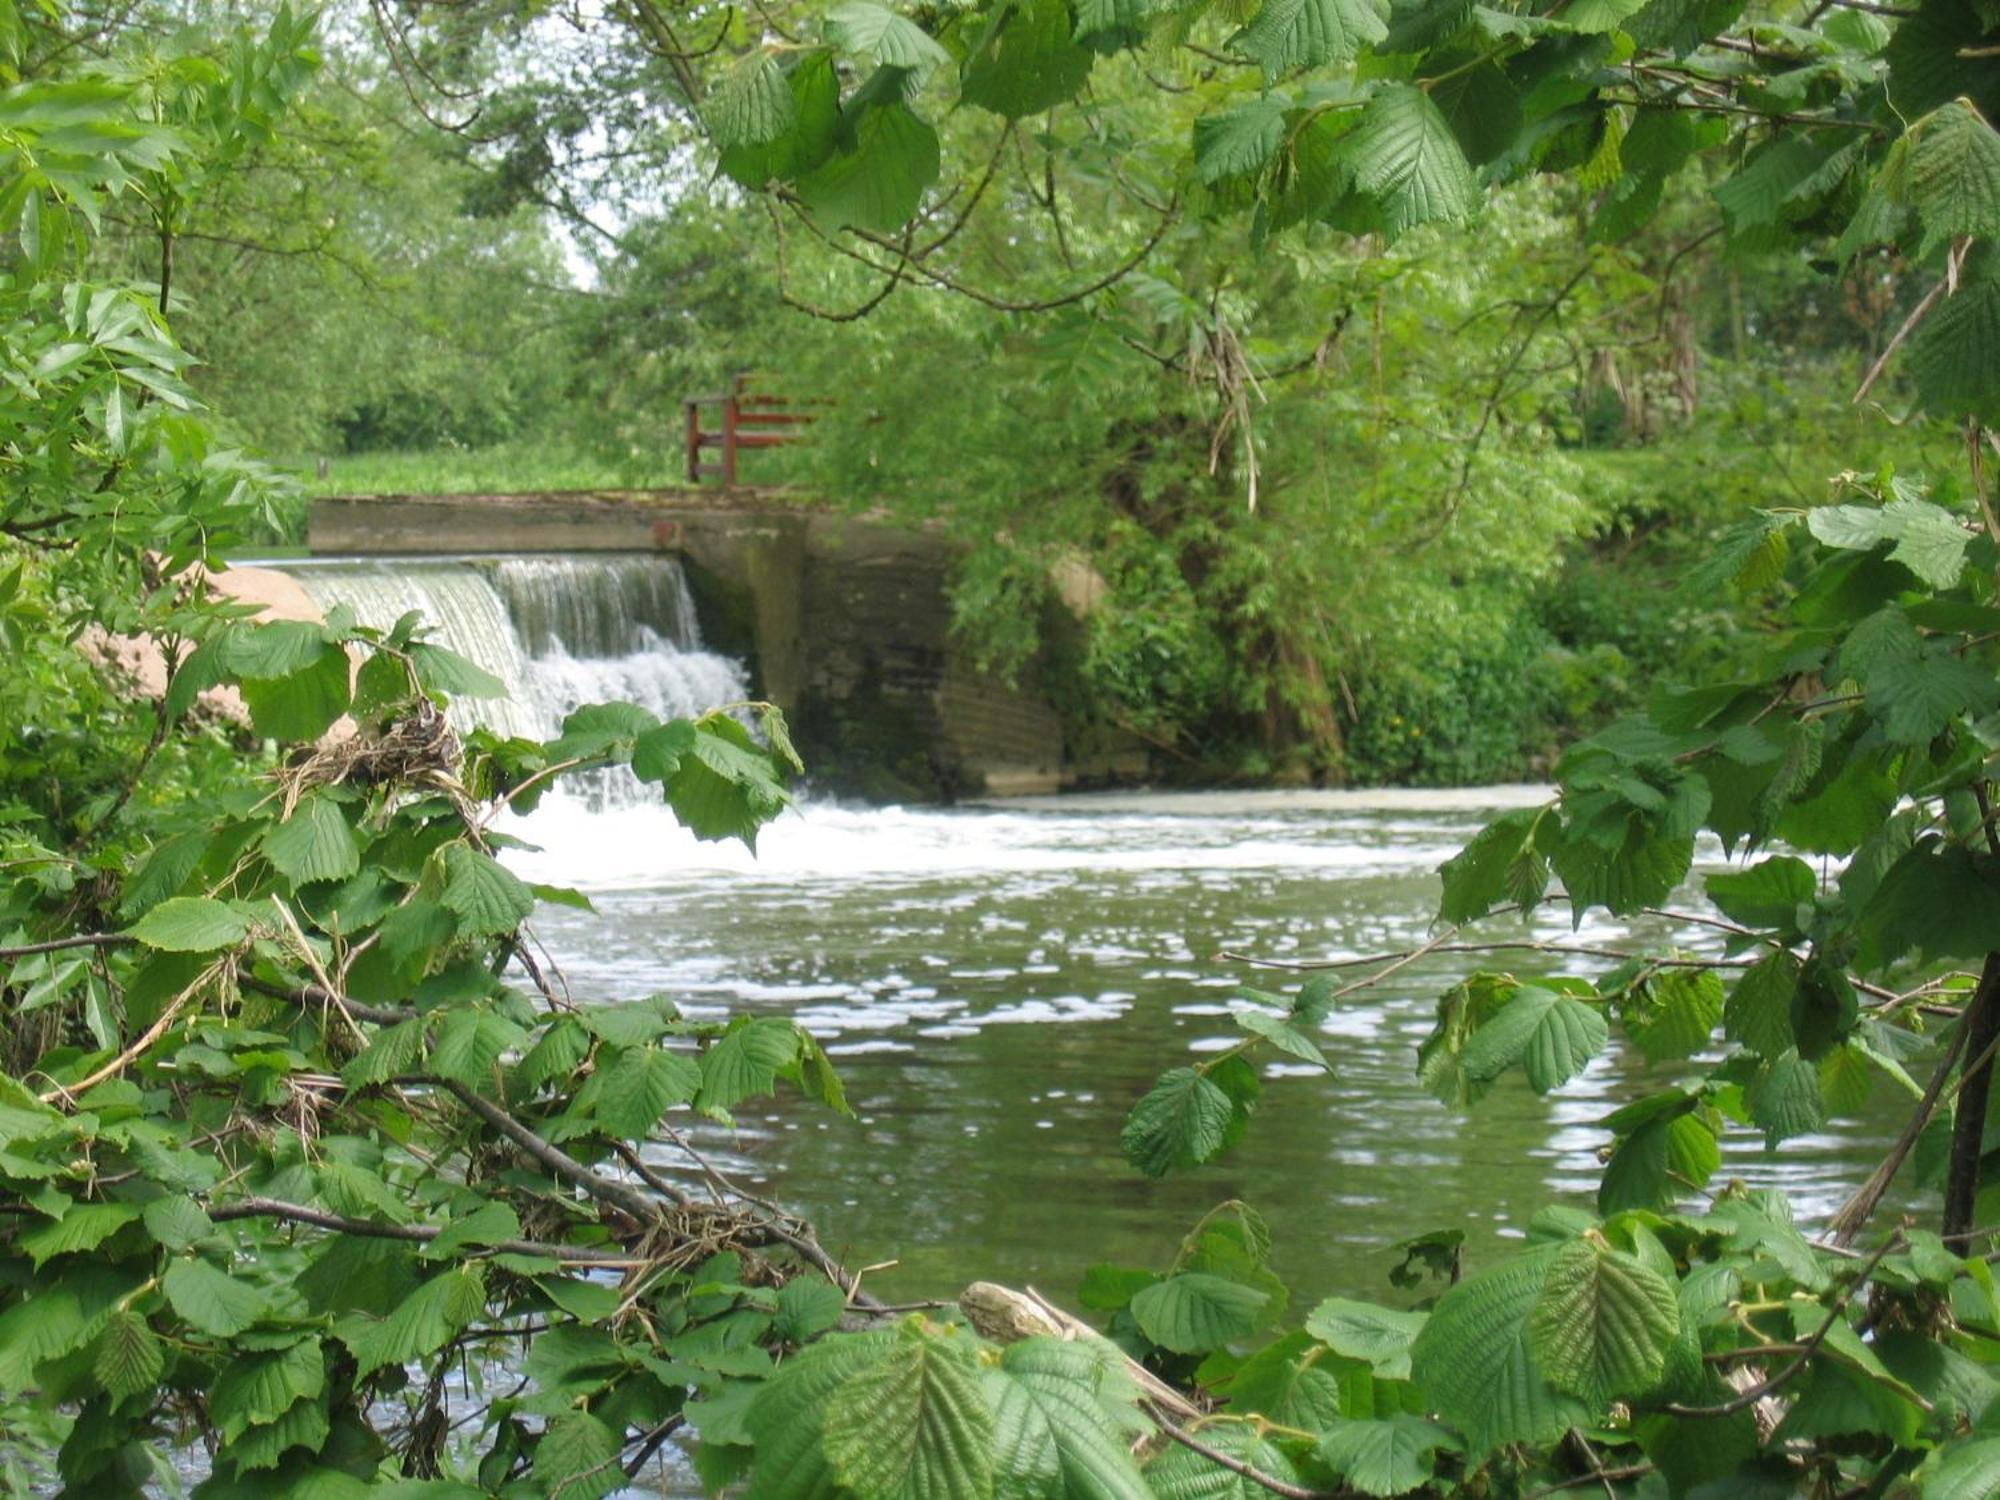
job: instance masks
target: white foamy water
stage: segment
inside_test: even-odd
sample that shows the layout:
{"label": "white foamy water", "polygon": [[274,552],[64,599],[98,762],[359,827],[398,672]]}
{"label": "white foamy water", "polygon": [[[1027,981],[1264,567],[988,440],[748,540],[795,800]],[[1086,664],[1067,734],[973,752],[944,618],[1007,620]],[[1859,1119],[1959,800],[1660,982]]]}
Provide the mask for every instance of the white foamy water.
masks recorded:
{"label": "white foamy water", "polygon": [[509,832],[540,847],[512,857],[524,877],[594,889],[666,888],[720,876],[755,883],[813,880],[856,881],[1120,871],[1184,873],[1297,869],[1365,874],[1428,869],[1457,850],[1451,827],[1376,817],[1307,819],[1239,809],[1234,794],[1221,793],[1205,804],[1179,798],[1176,811],[1160,814],[1103,809],[1094,798],[1040,799],[1020,809],[1001,801],[963,808],[858,807],[807,798],[760,832],[755,854],[737,842],[697,842],[658,802],[627,804],[609,821],[576,802],[549,805],[508,825]]}
{"label": "white foamy water", "polygon": [[[480,665],[508,686],[507,698],[456,702],[452,715],[463,726],[482,724],[500,733],[540,739],[554,736],[566,715],[586,703],[634,702],[663,719],[692,716],[748,697],[747,678],[741,662],[705,649],[683,569],[676,558],[647,555],[605,555],[389,560],[328,559],[272,564],[290,572],[324,610],[345,603],[361,623],[386,630],[412,610],[435,628],[433,639]],[[641,803],[650,795],[628,772],[611,772],[572,781],[547,799],[551,810],[567,806],[577,813]]]}

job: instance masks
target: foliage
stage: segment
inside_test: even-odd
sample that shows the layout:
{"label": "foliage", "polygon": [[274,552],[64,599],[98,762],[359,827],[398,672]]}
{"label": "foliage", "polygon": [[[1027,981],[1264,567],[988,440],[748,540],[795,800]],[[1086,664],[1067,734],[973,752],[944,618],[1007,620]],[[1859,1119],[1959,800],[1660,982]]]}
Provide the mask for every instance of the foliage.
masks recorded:
{"label": "foliage", "polygon": [[[1113,108],[1065,148],[1111,182],[1123,161],[1263,247],[1305,219],[1417,248],[1411,259],[1302,254],[1288,296],[1325,284],[1348,312],[1452,250],[1442,225],[1533,168],[1590,194],[1585,237],[1609,243],[1660,212],[1668,175],[1717,162],[1721,232],[1740,253],[1804,243],[1845,258],[1891,240],[1935,282],[1899,325],[1919,397],[1972,456],[1966,485],[1892,466],[1842,476],[1836,505],[1765,504],[1735,525],[1689,587],[1745,590],[1767,627],[1704,686],[1654,686],[1644,709],[1565,751],[1550,804],[1500,818],[1442,869],[1445,928],[1548,903],[1628,918],[1671,899],[1709,835],[1741,862],[1705,880],[1714,952],[1639,954],[1593,979],[1479,974],[1445,995],[1416,1067],[1441,1098],[1467,1107],[1503,1076],[1558,1090],[1618,1039],[1679,1078],[1612,1113],[1597,1210],[1547,1209],[1520,1251],[1461,1277],[1448,1235],[1419,1239],[1402,1282],[1447,1281],[1412,1307],[1329,1301],[1293,1319],[1263,1219],[1231,1201],[1198,1222],[1163,1270],[1100,1267],[1084,1290],[1107,1338],[988,1340],[946,1320],[888,1318],[794,1221],[736,1192],[683,1144],[676,1110],[718,1118],[784,1082],[838,1111],[841,1084],[808,1032],[773,1016],[691,1023],[667,999],[610,1007],[567,994],[533,956],[538,891],[509,871],[494,820],[575,770],[624,766],[702,837],[753,840],[798,768],[776,713],[661,723],[626,704],[580,708],[548,745],[452,731],[443,706],[496,684],[404,622],[252,623],[212,601],[197,568],[274,517],[264,473],[213,441],[167,329],[168,288],[81,280],[81,255],[108,207],[148,213],[170,241],[229,165],[263,142],[315,63],[311,29],[284,9],[222,50],[133,66],[81,59],[49,21],[0,10],[8,266],[0,584],[0,950],[8,1024],[0,1089],[0,1383],[9,1435],[55,1439],[55,1480],[72,1494],[139,1494],[192,1433],[210,1458],[201,1495],[601,1496],[685,1426],[711,1489],[860,1500],[1546,1492],[1560,1487],[1983,1495],[1996,1472],[1991,1084],[2000,1030],[2000,838],[1993,821],[2000,528],[1990,490],[1995,219],[1989,6],[1925,5],[1893,27],[1838,5],[1783,26],[1731,4],[1574,0],[1557,10],[1285,0],[1233,17],[1015,0],[909,18],[865,2],[833,8],[800,44],[746,46],[710,86],[657,6],[632,11],[730,176],[866,257],[933,278],[908,229],[945,157],[940,101],[1007,141],[1141,41],[1242,61],[1174,92],[1113,95],[1137,125],[1180,120],[1170,160],[1142,158]],[[1137,427],[1093,408],[1083,384],[1024,414],[1083,441],[1116,429],[1121,504],[1218,620],[1290,672],[1254,679],[1238,712],[1323,712],[1318,633],[1272,520],[1332,482],[1266,483],[1253,522],[1219,542],[1234,485],[1149,482],[1152,443],[1198,427],[1158,389]],[[1438,395],[1399,398],[1399,423],[1336,432],[1334,448],[1382,448],[1390,502],[1343,519],[1505,574],[1582,524],[1552,421],[1507,450],[1394,451]],[[1401,966],[1398,954],[1360,980],[1245,993],[1238,1045],[1168,1070],[1127,1121],[1126,1154],[1153,1176],[1214,1162],[1266,1111],[1260,1060],[1330,1064],[1314,1037],[1335,1006]],[[1780,1147],[1880,1080],[1914,1100],[1904,1135],[1816,1243],[1779,1198],[1726,1185],[1699,1207],[1732,1124]],[[1244,485],[1297,429],[1259,456],[1239,309],[1164,281],[1123,286],[1128,333],[1223,404],[1205,442]],[[1469,316],[1511,306],[1497,384],[1445,414],[1510,428],[1516,371],[1562,296],[1438,279]],[[123,703],[104,632],[160,642],[169,678],[148,716]],[[1885,1194],[1928,1167],[1941,1179],[1941,1229],[1874,1224]],[[1148,642],[1128,625],[1099,638],[1098,685],[1122,681]],[[1000,414],[967,461],[1011,473],[1014,414]],[[1657,293],[1630,261],[1592,251],[1607,292]],[[1496,233],[1551,210],[1528,190],[1491,207]],[[1104,532],[1069,516],[1034,541],[1089,550]],[[491,167],[520,188],[540,179],[500,135]],[[698,1198],[654,1166],[670,1150],[717,1190]],[[909,350],[888,378],[937,384]],[[1172,693],[1212,694],[1215,674],[1188,670]],[[1449,576],[1400,606],[1434,613]]]}
{"label": "foliage", "polygon": [[[50,1442],[55,1480],[71,1494],[134,1494],[173,1475],[168,1454],[193,1429],[210,1439],[202,1495],[342,1493],[398,1478],[405,1493],[456,1493],[441,1464],[494,1487],[522,1475],[541,1494],[604,1494],[682,1421],[681,1410],[837,1319],[844,1295],[809,1267],[828,1263],[805,1234],[746,1205],[653,1193],[636,1149],[679,1107],[718,1117],[785,1082],[843,1109],[838,1081],[814,1040],[785,1020],[690,1023],[671,1005],[585,1006],[552,986],[533,958],[526,924],[540,899],[581,899],[527,886],[499,861],[498,810],[527,810],[560,774],[627,764],[700,836],[746,840],[785,805],[792,762],[781,718],[764,708],[758,737],[725,712],[661,725],[639,709],[580,708],[550,745],[456,735],[442,706],[499,685],[428,638],[415,616],[377,632],[336,611],[324,624],[246,622],[210,595],[201,570],[220,550],[268,523],[269,475],[211,440],[160,310],[164,291],[69,281],[90,222],[131,205],[183,205],[314,66],[311,26],[280,10],[266,33],[240,35],[219,66],[205,53],[128,72],[94,64],[16,80],[3,95],[10,211],[31,228],[4,282],[8,455],[0,512],[0,702],[0,960],[7,1017],[0,1159],[8,1209],[0,1313],[0,1384],[9,1439]],[[492,1402],[471,1458],[452,1450],[444,1403],[529,1325],[536,1397]],[[110,666],[114,634],[155,639],[170,678],[149,712]],[[171,127],[155,117],[160,77],[176,80]],[[654,1332],[640,1347],[613,1334],[638,1318]],[[43,1483],[31,1464],[11,1459],[10,1482]],[[8,32],[18,64],[37,38]]]}

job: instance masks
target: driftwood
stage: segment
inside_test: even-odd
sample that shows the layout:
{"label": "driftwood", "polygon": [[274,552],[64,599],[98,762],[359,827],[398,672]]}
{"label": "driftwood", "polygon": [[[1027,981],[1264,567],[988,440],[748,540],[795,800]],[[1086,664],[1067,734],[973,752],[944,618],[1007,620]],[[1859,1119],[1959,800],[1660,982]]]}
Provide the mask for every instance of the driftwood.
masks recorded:
{"label": "driftwood", "polygon": [[1346,1486],[1325,1492],[1262,1472],[1249,1462],[1203,1440],[1193,1431],[1212,1418],[1209,1412],[1149,1372],[1082,1321],[1052,1304],[1031,1287],[1019,1292],[992,1283],[980,1282],[969,1285],[959,1298],[959,1307],[973,1327],[985,1337],[1002,1344],[1040,1335],[1096,1344],[1118,1360],[1142,1394],[1142,1408],[1159,1430],[1134,1439],[1132,1450],[1142,1461],[1167,1439],[1246,1479],[1281,1500],[1364,1500],[1360,1493]]}
{"label": "driftwood", "polygon": [[1118,1356],[1125,1370],[1150,1406],[1179,1423],[1200,1423],[1208,1413],[1124,1354],[1087,1324],[1049,1302],[1031,1287],[1021,1293],[990,1282],[976,1282],[967,1287],[958,1300],[960,1309],[978,1333],[1002,1345],[1035,1336],[1050,1336],[1072,1341],[1095,1342]]}

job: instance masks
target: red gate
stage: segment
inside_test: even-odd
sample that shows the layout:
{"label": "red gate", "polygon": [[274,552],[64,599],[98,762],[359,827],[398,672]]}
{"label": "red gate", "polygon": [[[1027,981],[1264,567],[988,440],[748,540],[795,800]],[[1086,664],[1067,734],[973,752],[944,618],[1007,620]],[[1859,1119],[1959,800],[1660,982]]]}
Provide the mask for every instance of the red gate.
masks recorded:
{"label": "red gate", "polygon": [[[719,477],[727,487],[738,484],[738,450],[775,447],[798,440],[815,416],[787,397],[753,390],[754,376],[737,374],[724,394],[696,396],[684,400],[687,470],[690,483],[699,484],[703,479]],[[720,407],[720,427],[712,430],[703,427],[703,407]],[[704,460],[704,451],[720,449],[720,461]]]}

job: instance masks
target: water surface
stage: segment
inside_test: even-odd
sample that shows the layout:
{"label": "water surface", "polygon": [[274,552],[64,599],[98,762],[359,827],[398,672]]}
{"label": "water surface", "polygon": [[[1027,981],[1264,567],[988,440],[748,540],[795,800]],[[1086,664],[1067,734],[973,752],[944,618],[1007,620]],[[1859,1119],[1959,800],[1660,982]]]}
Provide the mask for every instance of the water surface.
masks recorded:
{"label": "water surface", "polygon": [[[1097,1260],[1162,1267],[1193,1220],[1222,1198],[1244,1198],[1268,1215],[1297,1304],[1330,1292],[1385,1296],[1392,1243],[1437,1227],[1464,1230],[1473,1260],[1490,1255],[1548,1201],[1590,1204],[1609,1134],[1594,1123],[1626,1099],[1697,1070],[1692,1064],[1655,1068],[1616,1048],[1548,1099],[1510,1079],[1469,1112],[1442,1106],[1416,1082],[1413,1061],[1442,991],[1476,965],[1532,972],[1602,972],[1604,959],[1433,955],[1339,1006],[1322,1029],[1331,1075],[1289,1060],[1266,1064],[1264,1101],[1245,1143],[1215,1166],[1162,1183],[1141,1179],[1117,1148],[1121,1120],[1159,1072],[1235,1041],[1228,1011],[1241,984],[1288,988],[1299,979],[1217,956],[1226,951],[1291,962],[1403,950],[1426,940],[1437,896],[1436,868],[1499,807],[1541,800],[1535,788],[1477,792],[1150,794],[1044,799],[951,810],[855,809],[811,802],[764,832],[756,859],[736,846],[695,845],[656,807],[597,813],[558,800],[521,827],[544,851],[521,859],[525,874],[582,885],[598,910],[544,916],[541,933],[580,993],[629,998],[663,991],[696,1016],[748,1011],[792,1016],[813,1031],[837,1060],[858,1118],[846,1121],[794,1099],[750,1103],[710,1143],[749,1180],[813,1218],[828,1246],[851,1265],[897,1262],[868,1279],[885,1298],[949,1298],[974,1278],[1031,1285],[1072,1306],[1080,1273]],[[1873,1161],[1903,1106],[1882,1093],[1864,1114],[1768,1157],[1753,1131],[1727,1139],[1724,1174],[1786,1189],[1803,1217],[1829,1213]],[[1566,910],[1550,909],[1530,924],[1496,921],[1494,936],[1604,945],[1709,945],[1700,929],[1593,919],[1572,936]]]}

